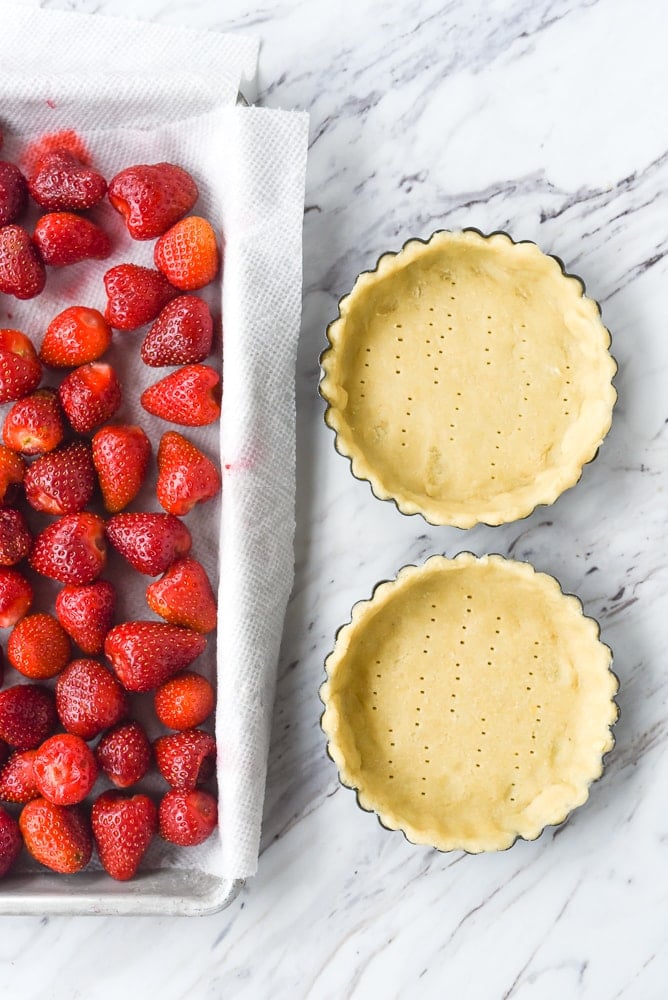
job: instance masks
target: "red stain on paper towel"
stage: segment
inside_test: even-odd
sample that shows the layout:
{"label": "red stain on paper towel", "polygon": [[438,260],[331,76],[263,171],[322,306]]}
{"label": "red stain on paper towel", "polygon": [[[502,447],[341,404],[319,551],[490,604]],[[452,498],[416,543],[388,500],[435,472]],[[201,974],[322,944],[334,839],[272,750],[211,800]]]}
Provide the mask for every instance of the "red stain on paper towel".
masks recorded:
{"label": "red stain on paper towel", "polygon": [[50,109],[55,109],[56,107],[56,102],[51,99],[46,99],[46,102],[45,102]]}
{"label": "red stain on paper towel", "polygon": [[21,163],[26,173],[31,173],[39,159],[47,153],[57,149],[66,149],[74,155],[85,165],[90,164],[90,157],[86,146],[82,138],[72,129],[46,134],[28,144],[21,155]]}
{"label": "red stain on paper towel", "polygon": [[225,473],[234,473],[250,471],[255,467],[258,456],[257,452],[254,448],[249,454],[243,455],[238,459],[224,462],[223,467]]}

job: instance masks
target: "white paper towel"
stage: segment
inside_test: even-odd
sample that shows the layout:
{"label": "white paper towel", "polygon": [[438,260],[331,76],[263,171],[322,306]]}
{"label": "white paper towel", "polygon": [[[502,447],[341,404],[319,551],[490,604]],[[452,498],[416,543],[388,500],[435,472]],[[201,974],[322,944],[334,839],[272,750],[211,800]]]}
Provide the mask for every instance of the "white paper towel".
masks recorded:
{"label": "white paper towel", "polygon": [[[193,551],[215,581],[219,576],[220,630],[195,668],[218,676],[217,736],[220,828],[205,845],[186,854],[156,842],[146,860],[147,866],[190,865],[228,878],[244,878],[256,871],[276,666],[285,609],[293,577],[295,427],[294,372],[301,304],[301,246],[307,131],[307,115],[234,106],[241,81],[252,78],[258,44],[247,38],[0,4],[0,64],[12,73],[0,82],[0,127],[7,131],[2,157],[21,159],[30,140],[41,133],[73,127],[85,141],[94,164],[107,177],[131,163],[173,161],[193,172],[201,191],[194,211],[209,218],[224,237],[225,253],[222,299],[225,351],[222,426],[223,501],[196,508],[186,518],[194,539]],[[119,216],[105,203],[89,213],[113,236],[113,260],[50,270],[46,291],[34,301],[20,302],[0,295],[0,325],[20,327],[39,344],[47,321],[69,303],[104,308],[103,275],[112,262],[130,261],[150,265],[153,244],[131,241]],[[133,333],[116,332],[108,359],[117,370],[124,389],[124,406],[114,420],[140,423],[155,443],[171,425],[148,416],[137,403],[142,389],[167,371],[147,368],[138,359],[144,329]],[[121,580],[117,618],[152,617],[144,601],[146,583],[112,552],[106,577]],[[211,455],[219,451],[218,427],[179,429]],[[150,481],[129,510],[155,509],[155,469]],[[206,292],[214,312],[220,313],[220,288]],[[42,582],[38,596],[48,600],[57,589]],[[197,68],[196,74],[180,72],[183,65]]]}

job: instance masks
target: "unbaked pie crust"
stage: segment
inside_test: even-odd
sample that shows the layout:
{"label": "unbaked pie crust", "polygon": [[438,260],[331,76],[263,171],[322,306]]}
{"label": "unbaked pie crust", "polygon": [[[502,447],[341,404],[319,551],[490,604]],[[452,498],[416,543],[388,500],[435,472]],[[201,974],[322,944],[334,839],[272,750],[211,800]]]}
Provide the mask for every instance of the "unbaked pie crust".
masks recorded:
{"label": "unbaked pie crust", "polygon": [[579,479],[583,465],[593,458],[609,428],[616,394],[611,381],[617,367],[609,352],[610,338],[596,303],[585,296],[582,281],[565,273],[560,262],[529,242],[516,243],[503,232],[485,236],[475,230],[435,233],[429,241],[410,240],[399,253],[382,255],[375,270],[362,273],[339,307],[339,316],[328,328],[330,347],[322,356],[321,392],[328,404],[326,421],[335,431],[338,451],[351,459],[354,475],[369,481],[377,497],[394,500],[403,513],[421,513],[429,522],[468,528],[481,521],[495,526],[527,515],[539,504],[549,504]]}
{"label": "unbaked pie crust", "polygon": [[488,851],[508,848],[518,836],[532,840],[548,825],[560,823],[588,798],[590,783],[601,775],[603,755],[613,747],[611,728],[617,716],[610,649],[600,641],[597,623],[584,615],[578,598],[564,595],[555,579],[524,564],[493,555],[479,558],[465,552],[454,559],[434,555],[422,567],[406,566],[393,581],[379,584],[371,600],[355,605],[350,623],[342,628],[326,664],[328,678],[320,691],[325,707],[322,725],[343,784],[356,789],[361,807],[376,812],[385,827],[402,830],[410,841],[446,850]]}

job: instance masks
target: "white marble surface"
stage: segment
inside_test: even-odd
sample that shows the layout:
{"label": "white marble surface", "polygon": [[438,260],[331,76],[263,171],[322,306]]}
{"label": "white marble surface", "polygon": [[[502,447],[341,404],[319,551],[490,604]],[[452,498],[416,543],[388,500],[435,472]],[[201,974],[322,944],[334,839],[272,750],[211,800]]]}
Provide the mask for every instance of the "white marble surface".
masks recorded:
{"label": "white marble surface", "polygon": [[[304,319],[298,378],[300,460],[296,583],[283,641],[260,872],[229,910],[204,919],[5,918],[0,936],[3,996],[35,1000],[152,995],[171,998],[404,998],[652,1000],[668,996],[668,808],[668,640],[666,543],[668,316],[668,152],[665,108],[668,68],[664,52],[668,19],[660,0],[472,0],[337,3],[271,0],[252,7],[239,0],[148,0],[71,0],[70,9],[136,14],[166,22],[258,33],[264,40],[259,93],[267,105],[308,109],[312,127],[305,227]],[[510,553],[556,575],[602,623],[603,639],[613,647],[621,687],[617,747],[589,802],[564,827],[498,855],[472,857],[412,847],[356,808],[353,793],[339,787],[320,732],[317,690],[335,629],[377,580],[436,550],[452,554],[462,548]],[[407,236],[460,225],[509,229],[516,237],[534,239],[584,277],[614,337],[619,400],[610,437],[576,489],[517,525],[461,531],[431,528],[374,499],[335,452],[316,387],[325,326],[358,271],[372,265],[379,250],[397,248]]]}

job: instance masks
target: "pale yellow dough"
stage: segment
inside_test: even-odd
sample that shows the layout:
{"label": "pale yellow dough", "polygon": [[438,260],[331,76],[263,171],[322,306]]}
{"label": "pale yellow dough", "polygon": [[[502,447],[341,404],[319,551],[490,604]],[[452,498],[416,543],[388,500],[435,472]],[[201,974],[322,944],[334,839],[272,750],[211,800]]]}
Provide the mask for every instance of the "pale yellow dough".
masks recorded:
{"label": "pale yellow dough", "polygon": [[487,851],[508,848],[518,836],[533,840],[546,825],[558,823],[587,799],[590,783],[602,773],[602,756],[614,746],[610,728],[618,716],[614,697],[617,687],[609,648],[599,640],[597,623],[584,616],[579,600],[563,594],[554,578],[535,572],[530,565],[490,555],[479,559],[465,552],[453,560],[435,555],[421,567],[405,567],[395,581],[378,586],[372,600],[355,605],[351,623],[342,629],[326,665],[328,679],[320,690],[325,707],[322,724],[343,783],[358,790],[360,805],[377,812],[385,827],[403,830],[411,841],[445,850]]}
{"label": "pale yellow dough", "polygon": [[610,338],[594,301],[584,296],[581,283],[532,243],[515,243],[503,233],[485,237],[473,231],[436,233],[427,243],[412,240],[397,254],[384,254],[375,270],[360,275],[351,293],[340,302],[340,315],[327,331],[331,347],[323,354],[321,392],[329,405],[326,420],[337,433],[337,448],[351,459],[354,475],[370,481],[377,497],[393,499],[404,513],[422,513],[430,523],[469,527],[478,522],[501,524],[529,514],[538,503],[550,503],[579,479],[583,465],[591,460],[608,430],[616,394],[611,382],[616,366],[609,352]]}

